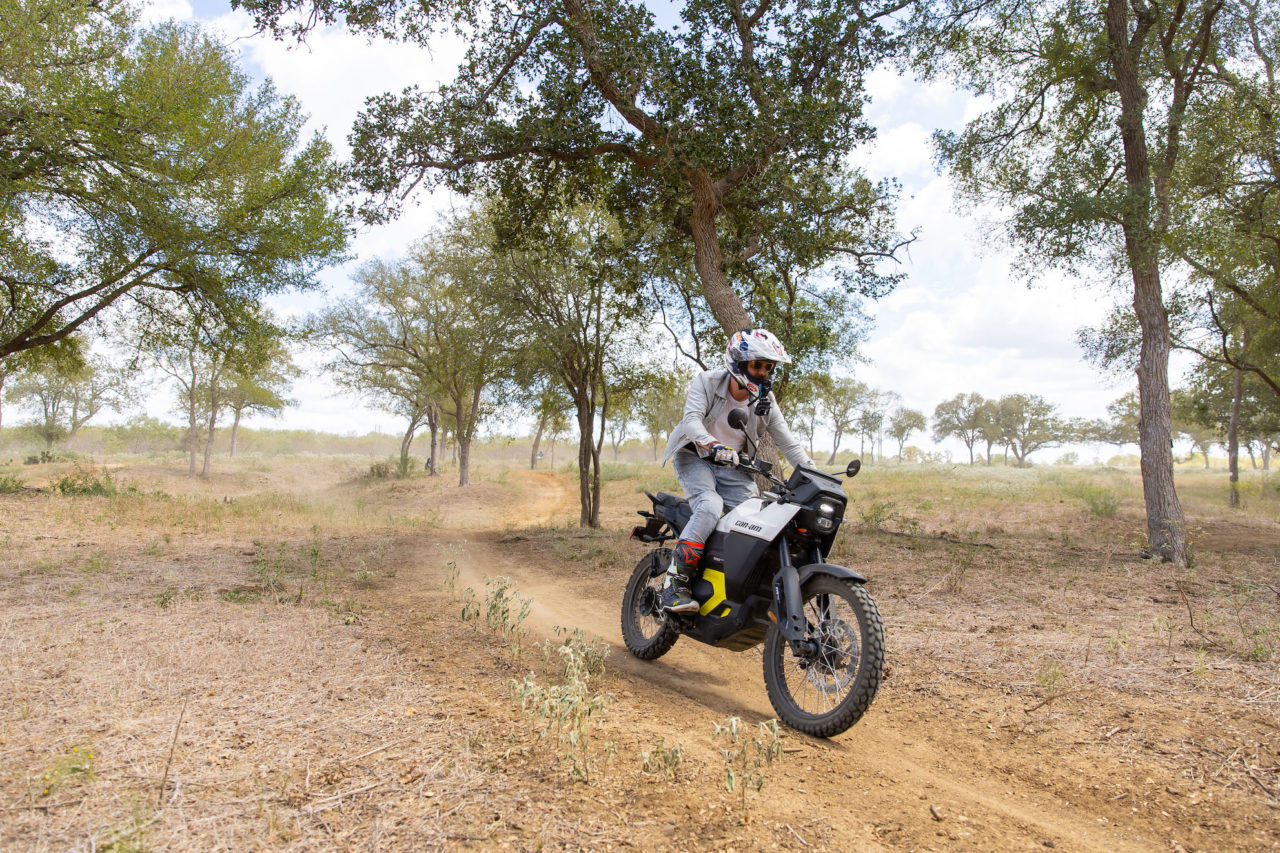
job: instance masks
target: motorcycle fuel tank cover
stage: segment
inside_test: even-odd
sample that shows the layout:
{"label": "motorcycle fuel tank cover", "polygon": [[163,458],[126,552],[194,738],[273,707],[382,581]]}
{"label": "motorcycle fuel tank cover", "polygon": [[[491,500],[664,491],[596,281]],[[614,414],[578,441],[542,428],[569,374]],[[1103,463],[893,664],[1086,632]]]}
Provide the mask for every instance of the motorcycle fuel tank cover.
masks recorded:
{"label": "motorcycle fuel tank cover", "polygon": [[799,511],[801,507],[797,504],[770,503],[766,505],[762,498],[757,497],[748,499],[725,515],[718,523],[716,530],[727,533],[731,532],[743,534],[771,542]]}

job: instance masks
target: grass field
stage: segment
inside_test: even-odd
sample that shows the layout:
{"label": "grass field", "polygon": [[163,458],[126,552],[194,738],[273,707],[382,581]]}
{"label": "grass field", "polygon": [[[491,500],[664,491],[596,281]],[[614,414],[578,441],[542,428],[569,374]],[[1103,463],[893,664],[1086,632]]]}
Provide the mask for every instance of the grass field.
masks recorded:
{"label": "grass field", "polygon": [[[677,490],[672,474],[640,459],[606,464],[602,530],[577,529],[576,476],[570,469],[531,472],[508,458],[481,458],[465,490],[450,477],[371,478],[369,456],[310,454],[218,458],[210,479],[189,479],[179,455],[120,455],[0,469],[0,849],[584,849],[1010,849],[1054,843],[1058,849],[1271,849],[1280,836],[1280,475],[1245,471],[1243,509],[1227,508],[1224,472],[1187,465],[1177,472],[1194,558],[1181,571],[1142,558],[1143,504],[1137,470],[1076,467],[869,466],[847,486],[851,509],[832,559],[868,574],[887,629],[889,673],[871,715],[830,743],[786,733],[760,793],[724,790],[725,747],[713,733],[728,717],[767,720],[757,652],[729,653],[683,642],[657,663],[629,661],[616,633],[621,586],[643,550],[625,539],[647,490]],[[604,670],[562,666],[607,651]],[[551,695],[574,713],[551,713]]]}

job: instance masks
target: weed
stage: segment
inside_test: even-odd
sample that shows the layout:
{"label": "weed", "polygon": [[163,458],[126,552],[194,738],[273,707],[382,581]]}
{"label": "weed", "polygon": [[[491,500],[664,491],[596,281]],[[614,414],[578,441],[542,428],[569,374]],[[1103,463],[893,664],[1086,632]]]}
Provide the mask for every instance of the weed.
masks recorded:
{"label": "weed", "polygon": [[489,629],[503,637],[510,645],[514,653],[518,656],[522,639],[528,634],[522,623],[529,614],[533,602],[531,598],[523,598],[515,590],[514,584],[510,578],[500,576],[495,578],[486,578],[486,585],[488,591],[485,601],[485,621]]}
{"label": "weed", "polygon": [[0,494],[7,494],[20,493],[26,489],[25,481],[16,475],[10,474],[0,475]]}
{"label": "weed", "polygon": [[375,479],[387,479],[391,477],[396,473],[397,467],[395,463],[386,461],[371,463],[368,476]]}
{"label": "weed", "polygon": [[443,585],[449,594],[451,599],[457,599],[456,587],[460,574],[460,570],[457,564],[456,560],[449,560],[444,565],[444,578]]}
{"label": "weed", "polygon": [[[475,590],[469,587],[463,591],[461,599],[462,601],[461,617],[464,622],[478,620],[481,613],[481,609],[480,602],[477,600]],[[473,624],[473,629],[478,629],[478,621]]]}
{"label": "weed", "polygon": [[162,609],[168,609],[175,597],[178,591],[175,586],[167,586],[158,597],[157,602],[158,606]]}
{"label": "weed", "polygon": [[905,528],[907,533],[914,535],[918,533],[920,526],[918,520],[904,515],[900,510],[896,502],[873,500],[865,507],[858,507],[857,511],[864,529],[881,532],[886,531],[889,524],[893,523]]}
{"label": "weed", "polygon": [[683,761],[684,749],[682,744],[678,743],[672,746],[668,747],[663,737],[659,737],[652,749],[641,753],[642,768],[645,773],[661,774],[672,780],[676,778],[679,768]]}
{"label": "weed", "polygon": [[109,472],[103,469],[100,475],[95,473],[91,470],[76,465],[72,472],[55,481],[52,487],[64,496],[104,496],[109,497],[117,494],[118,489]]}
{"label": "weed", "polygon": [[746,812],[746,792],[749,787],[759,793],[765,784],[767,768],[782,757],[783,750],[776,718],[759,723],[757,735],[751,735],[743,721],[736,716],[732,716],[715,725],[713,738],[718,742],[725,768],[725,787],[730,792],[738,791],[740,799],[740,807]]}
{"label": "weed", "polygon": [[1127,632],[1122,631],[1109,637],[1105,641],[1106,648],[1111,657],[1116,660],[1123,658],[1128,649],[1128,644],[1129,636]]}
{"label": "weed", "polygon": [[1037,673],[1036,680],[1046,695],[1051,697],[1064,694],[1069,688],[1069,677],[1056,660],[1051,660]]}
{"label": "weed", "polygon": [[86,561],[85,565],[81,567],[80,571],[85,574],[103,574],[111,570],[111,560],[109,556],[102,552],[93,552]]}
{"label": "weed", "polygon": [[261,601],[262,597],[262,592],[260,588],[252,587],[237,587],[237,588],[218,591],[218,598],[231,603],[255,603]]}
{"label": "weed", "polygon": [[586,640],[580,629],[576,629],[555,649],[561,655],[564,683],[557,685],[540,686],[531,672],[522,681],[509,681],[509,689],[526,713],[533,714],[540,723],[539,738],[554,731],[571,765],[571,779],[589,781],[589,758],[590,736],[593,718],[602,716],[612,698],[609,694],[592,692],[590,681],[603,672],[603,662],[608,650],[607,646]]}
{"label": "weed", "polygon": [[94,756],[91,748],[76,745],[63,755],[58,757],[43,775],[41,796],[48,796],[65,786],[74,782],[92,781]]}

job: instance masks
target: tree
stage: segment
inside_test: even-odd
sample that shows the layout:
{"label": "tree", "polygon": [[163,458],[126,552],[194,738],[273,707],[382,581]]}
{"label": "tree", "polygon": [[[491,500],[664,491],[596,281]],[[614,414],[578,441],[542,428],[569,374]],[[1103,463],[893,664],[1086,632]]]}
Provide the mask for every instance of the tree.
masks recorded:
{"label": "tree", "polygon": [[672,429],[682,416],[688,379],[687,375],[677,369],[654,368],[649,371],[646,379],[642,382],[637,406],[638,418],[650,441],[654,460],[658,459],[662,445]]}
{"label": "tree", "polygon": [[185,441],[189,459],[188,476],[196,476],[196,454],[203,443],[203,462],[199,476],[207,478],[210,468],[211,454],[218,417],[227,405],[228,379],[236,358],[235,353],[245,338],[263,334],[259,324],[268,322],[263,314],[243,313],[231,320],[199,300],[176,297],[168,300],[165,323],[149,325],[146,317],[135,318],[140,325],[134,332],[143,343],[143,353],[153,365],[172,380],[176,386],[176,410],[187,422]]}
{"label": "tree", "polygon": [[81,428],[105,408],[117,405],[129,398],[125,374],[102,359],[85,353],[83,344],[74,355],[69,353],[60,358],[35,358],[15,374],[8,395],[10,402],[36,410],[32,428],[50,450],[56,442],[71,440]]}
{"label": "tree", "polygon": [[[710,311],[725,332],[750,327],[754,321],[730,281],[743,264],[776,248],[807,269],[826,259],[851,259],[840,274],[852,290],[874,294],[892,283],[874,272],[878,261],[891,256],[901,241],[881,225],[890,206],[890,185],[875,186],[846,166],[849,150],[874,136],[862,114],[866,73],[897,50],[896,17],[911,0],[777,4],[715,0],[682,4],[679,21],[657,16],[638,0],[591,4],[578,0],[547,0],[534,4],[501,0],[486,5],[398,0],[236,0],[264,27],[301,36],[313,25],[343,21],[356,31],[428,45],[433,36],[451,27],[470,47],[454,81],[429,95],[415,89],[373,98],[352,133],[353,176],[376,200],[364,212],[375,219],[394,211],[395,203],[420,184],[444,182],[467,193],[481,187],[521,202],[535,215],[545,196],[535,188],[568,183],[581,195],[592,195],[603,171],[612,181],[613,213],[632,231],[661,228],[673,242],[692,246],[691,260]],[[776,255],[768,264],[793,262]],[[643,228],[626,221],[640,216]]]}
{"label": "tree", "polygon": [[370,379],[375,392],[387,396],[408,424],[401,450],[403,465],[414,432],[437,413],[451,421],[458,452],[459,486],[469,485],[470,447],[479,425],[488,414],[485,395],[494,382],[512,370],[518,357],[509,340],[511,317],[497,310],[490,281],[498,274],[489,237],[465,226],[465,220],[445,224],[415,244],[406,260],[395,264],[379,261],[369,262],[357,271],[358,294],[329,307],[313,321],[322,339],[336,350],[335,362],[347,365],[353,377]]}
{"label": "tree", "polygon": [[898,459],[901,463],[904,445],[912,433],[925,430],[927,426],[927,421],[924,415],[919,411],[903,407],[899,407],[889,415],[889,433],[898,442]]}
{"label": "tree", "polygon": [[1019,467],[1024,467],[1029,464],[1028,457],[1033,451],[1061,443],[1064,432],[1064,424],[1057,414],[1055,406],[1039,395],[1014,394],[1001,397],[998,403],[997,421],[1004,441],[1017,460]]}
{"label": "tree", "polygon": [[626,291],[635,291],[638,278],[628,267],[614,221],[597,208],[579,207],[557,213],[554,225],[537,243],[509,235],[505,267],[512,278],[497,280],[494,299],[512,307],[527,343],[525,354],[555,374],[575,405],[579,438],[580,526],[600,526],[600,453],[605,436],[613,388],[629,388],[627,365],[636,354],[627,351],[626,342],[636,338],[634,326],[640,319],[640,304],[625,298]]}
{"label": "tree", "polygon": [[833,377],[823,374],[814,378],[815,386],[818,390],[818,407],[826,417],[826,421],[833,431],[832,451],[826,463],[834,464],[843,436],[857,425],[860,410],[869,391],[865,384],[851,377]]}
{"label": "tree", "polygon": [[552,436],[561,434],[568,429],[568,413],[573,407],[573,402],[567,396],[559,383],[552,381],[552,377],[545,375],[533,400],[532,410],[537,419],[530,455],[530,469],[534,471],[541,456],[540,446],[544,435]]}
{"label": "tree", "polygon": [[979,393],[957,394],[953,399],[939,403],[935,409],[933,420],[933,437],[936,442],[951,437],[957,438],[963,442],[969,451],[971,465],[974,464],[973,446],[978,441],[985,421],[980,410],[986,401]]}
{"label": "tree", "polygon": [[226,405],[233,415],[230,440],[230,455],[234,457],[237,451],[238,429],[244,415],[257,412],[276,416],[293,403],[285,397],[293,379],[301,375],[283,339],[271,333],[252,340],[241,340],[243,350],[232,364],[225,393]]}
{"label": "tree", "polygon": [[66,3],[59,0],[4,0],[5,41],[0,53],[0,233],[0,358],[63,340],[120,307],[151,313],[153,323],[166,320],[166,293],[181,293],[231,317],[264,295],[312,286],[316,269],[341,257],[346,241],[345,223],[329,206],[340,180],[327,143],[318,136],[303,144],[299,137],[304,120],[294,100],[280,97],[268,82],[254,91],[227,47],[193,28],[168,24],[142,31],[124,0]]}
{"label": "tree", "polygon": [[807,375],[788,381],[784,394],[784,404],[794,431],[805,438],[809,457],[814,458],[816,454],[814,446],[817,423],[821,408],[822,394],[822,380],[827,378],[824,373],[816,375]]}
{"label": "tree", "polygon": [[959,133],[939,135],[939,152],[968,197],[1013,208],[1007,230],[1033,266],[1058,264],[1070,270],[1095,265],[1127,277],[1139,339],[1137,374],[1141,406],[1140,445],[1149,548],[1163,560],[1186,563],[1186,523],[1173,483],[1168,366],[1171,337],[1161,269],[1163,248],[1178,215],[1176,190],[1188,124],[1222,86],[1220,70],[1229,46],[1243,44],[1249,35],[1227,27],[1223,0],[1201,0],[1172,4],[1109,0],[1104,3],[1060,0],[1047,5],[1001,0],[973,4],[942,0],[920,40],[922,68],[949,72],[994,105]]}
{"label": "tree", "polygon": [[865,442],[870,440],[872,459],[877,451],[877,443],[880,442],[882,451],[882,434],[886,417],[886,409],[898,396],[892,392],[881,392],[870,388],[860,399],[855,425],[865,448]]}

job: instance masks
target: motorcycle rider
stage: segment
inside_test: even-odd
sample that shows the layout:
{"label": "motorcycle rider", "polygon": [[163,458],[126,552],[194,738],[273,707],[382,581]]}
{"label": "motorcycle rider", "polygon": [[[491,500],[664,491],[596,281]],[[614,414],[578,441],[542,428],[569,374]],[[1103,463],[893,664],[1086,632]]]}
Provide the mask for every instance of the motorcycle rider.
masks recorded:
{"label": "motorcycle rider", "polygon": [[670,435],[663,464],[671,460],[678,480],[693,511],[677,542],[662,592],[662,608],[673,613],[697,612],[699,605],[689,589],[706,543],[723,512],[758,494],[753,476],[732,467],[745,445],[744,431],[729,426],[728,413],[736,407],[747,411],[746,431],[754,444],[766,430],[787,461],[794,466],[813,467],[813,463],[778,411],[771,387],[777,366],[791,361],[779,339],[765,329],[747,329],[731,335],[726,352],[726,367],[702,371],[689,384],[683,416]]}

